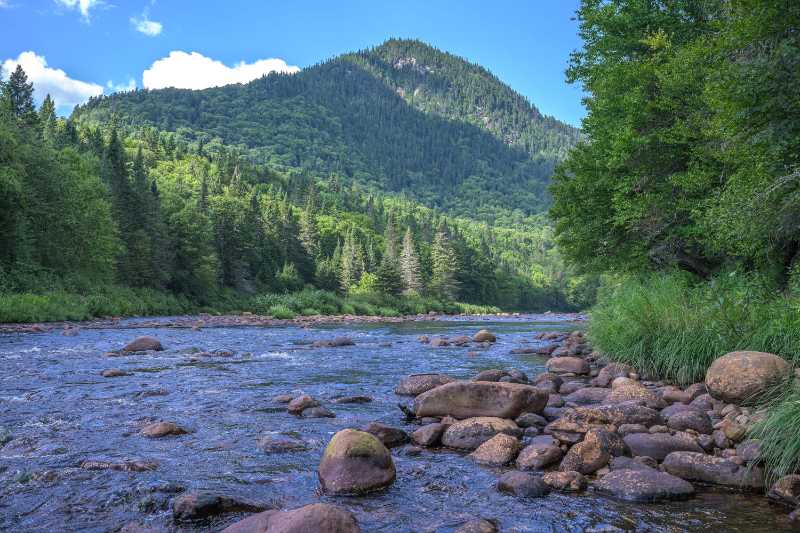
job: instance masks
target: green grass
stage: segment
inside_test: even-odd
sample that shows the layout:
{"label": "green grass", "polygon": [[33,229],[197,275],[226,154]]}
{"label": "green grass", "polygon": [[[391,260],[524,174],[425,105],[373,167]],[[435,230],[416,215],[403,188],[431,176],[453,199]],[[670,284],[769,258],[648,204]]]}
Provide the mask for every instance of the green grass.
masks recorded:
{"label": "green grass", "polygon": [[643,278],[627,278],[614,280],[601,290],[598,303],[590,313],[589,336],[595,347],[614,360],[628,363],[652,375],[682,384],[687,384],[703,380],[708,367],[717,357],[734,350],[754,350],[775,353],[793,362],[800,361],[800,297],[778,293],[761,279],[730,273],[708,282],[699,282],[679,273]]}
{"label": "green grass", "polygon": [[92,289],[85,294],[65,291],[53,291],[42,293],[0,294],[0,323],[25,323],[67,320],[84,320],[107,316],[150,316],[208,312],[213,314],[250,312],[282,319],[291,319],[299,315],[356,315],[394,317],[433,311],[445,313],[498,313],[498,308],[455,303],[444,303],[435,299],[419,296],[399,297],[376,294],[341,295],[332,292],[310,288],[287,294],[262,294],[244,297],[231,291],[222,292],[211,302],[201,305],[171,294],[148,289],[134,289],[110,286]]}
{"label": "green grass", "polygon": [[800,468],[800,434],[798,430],[800,426],[800,390],[796,384],[783,384],[779,387],[784,391],[766,405],[766,417],[754,425],[747,436],[761,440],[761,457],[763,458],[770,481],[769,486],[779,477],[788,474],[796,473]]}

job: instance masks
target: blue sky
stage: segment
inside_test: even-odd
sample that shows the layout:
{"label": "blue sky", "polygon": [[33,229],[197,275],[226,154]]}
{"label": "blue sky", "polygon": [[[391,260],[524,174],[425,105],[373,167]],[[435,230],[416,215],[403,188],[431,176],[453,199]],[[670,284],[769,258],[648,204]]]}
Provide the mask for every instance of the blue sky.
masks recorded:
{"label": "blue sky", "polygon": [[386,2],[382,1],[324,1],[81,0],[0,0],[0,62],[7,69],[21,62],[37,85],[55,94],[61,113],[68,113],[73,105],[91,95],[135,87],[183,86],[192,88],[246,80],[272,69],[295,70],[339,54],[376,45],[390,37],[416,38],[485,66],[505,82],[531,100],[543,112],[577,126],[584,114],[580,88],[565,84],[564,71],[569,53],[580,46],[575,20],[571,20],[578,0],[487,0]]}

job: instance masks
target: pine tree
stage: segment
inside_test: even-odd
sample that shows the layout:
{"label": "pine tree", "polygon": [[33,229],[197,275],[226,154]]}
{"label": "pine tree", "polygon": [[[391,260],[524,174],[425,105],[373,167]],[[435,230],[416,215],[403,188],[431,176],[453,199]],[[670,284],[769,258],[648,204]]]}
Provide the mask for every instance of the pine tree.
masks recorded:
{"label": "pine tree", "polygon": [[400,266],[403,290],[404,294],[418,294],[422,289],[420,261],[416,251],[410,228],[406,232],[403,241],[400,259]]}
{"label": "pine tree", "polygon": [[7,101],[12,113],[18,118],[22,119],[29,123],[36,115],[33,99],[33,84],[29,82],[26,73],[20,64],[16,68],[10,76],[8,81],[3,85],[3,99]]}
{"label": "pine tree", "polygon": [[299,225],[300,223],[300,240],[309,257],[316,258],[319,254],[319,236],[313,214],[306,209],[300,212]]}
{"label": "pine tree", "polygon": [[39,110],[39,120],[42,130],[42,138],[51,143],[54,140],[56,132],[56,120],[55,105],[53,99],[47,94]]}
{"label": "pine tree", "polygon": [[431,250],[431,263],[432,271],[430,289],[437,297],[450,301],[455,300],[458,295],[459,285],[457,278],[458,267],[457,256],[451,241],[449,228],[443,220],[435,235]]}

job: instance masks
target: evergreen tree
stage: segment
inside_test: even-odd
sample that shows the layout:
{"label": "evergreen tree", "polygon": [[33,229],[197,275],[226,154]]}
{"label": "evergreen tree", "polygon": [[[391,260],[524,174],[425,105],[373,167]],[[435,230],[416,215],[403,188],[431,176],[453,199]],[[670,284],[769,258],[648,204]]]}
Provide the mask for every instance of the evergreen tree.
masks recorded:
{"label": "evergreen tree", "polygon": [[415,248],[413,237],[409,227],[404,236],[400,258],[400,266],[403,290],[405,294],[417,294],[421,292],[422,288],[420,261]]}
{"label": "evergreen tree", "polygon": [[49,94],[47,94],[39,110],[39,122],[42,129],[42,135],[45,140],[50,142],[54,141],[56,133],[56,121],[55,104]]}
{"label": "evergreen tree", "polygon": [[459,285],[457,278],[458,268],[458,262],[456,253],[451,242],[450,231],[446,223],[442,221],[435,235],[431,250],[431,276],[430,289],[437,297],[450,301],[454,300],[458,297]]}
{"label": "evergreen tree", "polygon": [[29,82],[26,74],[21,65],[18,65],[3,87],[3,98],[7,101],[12,113],[18,118],[22,119],[27,122],[35,120],[36,115],[33,98],[33,84]]}

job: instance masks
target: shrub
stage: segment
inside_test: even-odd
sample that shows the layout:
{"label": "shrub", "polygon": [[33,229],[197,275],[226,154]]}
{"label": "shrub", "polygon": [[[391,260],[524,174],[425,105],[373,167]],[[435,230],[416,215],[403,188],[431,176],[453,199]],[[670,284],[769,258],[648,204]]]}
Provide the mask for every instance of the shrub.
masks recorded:
{"label": "shrub", "polygon": [[270,308],[268,314],[277,319],[291,319],[295,318],[296,314],[288,307],[284,305],[275,305]]}

